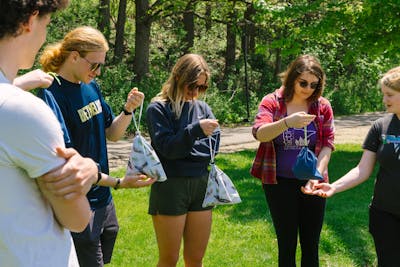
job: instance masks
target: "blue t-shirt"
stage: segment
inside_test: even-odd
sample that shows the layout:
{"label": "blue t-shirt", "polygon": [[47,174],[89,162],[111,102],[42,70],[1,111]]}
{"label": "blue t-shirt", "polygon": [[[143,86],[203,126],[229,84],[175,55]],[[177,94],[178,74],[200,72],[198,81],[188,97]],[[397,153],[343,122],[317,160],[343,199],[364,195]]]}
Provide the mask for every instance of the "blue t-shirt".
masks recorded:
{"label": "blue t-shirt", "polygon": [[[106,135],[105,130],[113,123],[114,115],[110,107],[105,101],[101,94],[98,84],[93,79],[89,84],[81,83],[80,84],[72,83],[59,76],[60,84],[55,80],[47,90],[41,90],[38,95],[47,102],[59,119],[63,129],[68,130],[66,135],[69,140],[65,139],[66,146],[75,148],[82,156],[91,158],[100,164],[102,172],[108,174],[109,172]],[[87,194],[92,210],[106,206],[112,199],[110,187],[94,186]],[[60,110],[62,115],[60,120]],[[52,103],[55,99],[56,103]],[[57,112],[57,105],[59,109]],[[64,127],[62,120],[64,120]]]}

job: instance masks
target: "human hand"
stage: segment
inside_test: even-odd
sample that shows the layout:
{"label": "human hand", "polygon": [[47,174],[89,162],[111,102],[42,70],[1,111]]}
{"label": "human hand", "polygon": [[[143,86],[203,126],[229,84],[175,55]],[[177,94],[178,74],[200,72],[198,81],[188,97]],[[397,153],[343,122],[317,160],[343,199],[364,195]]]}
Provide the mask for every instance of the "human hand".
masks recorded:
{"label": "human hand", "polygon": [[120,188],[138,188],[148,186],[152,184],[157,181],[156,179],[145,176],[147,175],[139,174],[134,174],[132,175],[126,175],[122,180],[121,178]]}
{"label": "human hand", "polygon": [[307,188],[307,183],[305,187],[301,187],[301,190],[304,194],[315,195],[326,198],[329,197],[331,197],[335,192],[335,187],[332,185],[328,183],[315,183],[311,188]]}
{"label": "human hand", "polygon": [[138,107],[141,105],[144,99],[144,93],[140,92],[137,87],[134,87],[128,94],[126,103],[125,104],[125,108],[128,112],[132,112]]}
{"label": "human hand", "polygon": [[82,195],[86,195],[90,188],[97,180],[97,176],[98,170],[96,164],[92,159],[83,157],[74,149],[70,148],[67,149],[57,148],[57,155],[67,160],[65,164],[56,169],[49,172],[42,176],[41,179],[44,183],[46,188],[55,195],[68,199],[72,199]]}
{"label": "human hand", "polygon": [[203,119],[199,121],[201,129],[203,130],[203,132],[206,136],[210,136],[215,130],[215,129],[219,127],[219,125],[218,120],[214,119]]}
{"label": "human hand", "polygon": [[315,186],[318,182],[315,180],[311,180],[310,178],[306,184],[306,185],[301,187],[301,191],[306,194],[312,194],[312,193],[315,188]]}
{"label": "human hand", "polygon": [[305,112],[297,112],[290,115],[285,118],[286,122],[287,125],[291,128],[302,128],[306,126],[312,122],[315,118],[317,116],[309,114],[308,114]]}
{"label": "human hand", "polygon": [[52,83],[54,79],[55,78],[51,75],[39,69],[37,69],[15,78],[13,82],[14,85],[26,91],[27,91],[38,88],[45,88],[49,87]]}

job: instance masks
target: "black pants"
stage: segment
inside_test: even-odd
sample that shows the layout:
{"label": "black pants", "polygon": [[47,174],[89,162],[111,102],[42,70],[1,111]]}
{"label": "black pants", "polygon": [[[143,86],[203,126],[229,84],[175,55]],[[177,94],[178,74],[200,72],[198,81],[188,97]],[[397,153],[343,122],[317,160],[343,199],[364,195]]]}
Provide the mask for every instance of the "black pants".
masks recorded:
{"label": "black pants", "polygon": [[400,266],[400,217],[393,214],[370,207],[369,216],[369,230],[374,240],[375,247],[377,255],[378,263],[378,267],[396,267]]}
{"label": "black pants", "polygon": [[306,267],[310,267],[319,266],[319,262],[318,249],[320,236],[325,210],[326,199],[315,196],[306,195],[302,193],[300,189],[308,181],[294,179],[290,179],[278,177],[278,184],[264,184],[263,186],[266,198],[270,211],[278,241],[279,255],[279,267],[289,267],[296,266],[296,251],[298,236],[299,235],[301,250],[302,254],[301,261],[301,266]]}
{"label": "black pants", "polygon": [[110,263],[114,246],[119,228],[114,204],[112,200],[107,206],[95,210],[88,225],[84,231],[80,233],[71,233],[72,235],[79,263],[81,267],[101,267],[105,264]]}

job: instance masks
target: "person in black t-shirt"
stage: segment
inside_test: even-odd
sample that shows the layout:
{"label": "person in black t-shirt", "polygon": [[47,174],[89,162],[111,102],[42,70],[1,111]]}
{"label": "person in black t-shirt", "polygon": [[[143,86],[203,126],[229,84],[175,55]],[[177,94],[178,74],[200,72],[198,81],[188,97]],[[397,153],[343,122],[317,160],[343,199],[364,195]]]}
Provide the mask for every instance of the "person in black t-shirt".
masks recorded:
{"label": "person in black t-shirt", "polygon": [[369,178],[373,171],[376,163],[378,163],[379,169],[376,178],[374,193],[370,206],[369,215],[369,230],[374,240],[378,261],[378,266],[399,266],[400,238],[400,124],[400,67],[396,67],[384,74],[380,81],[381,90],[383,95],[383,102],[389,114],[375,121],[371,127],[367,135],[363,144],[363,153],[358,165],[332,184],[325,183],[317,184],[313,191],[303,190],[305,193],[328,197],[356,186]]}

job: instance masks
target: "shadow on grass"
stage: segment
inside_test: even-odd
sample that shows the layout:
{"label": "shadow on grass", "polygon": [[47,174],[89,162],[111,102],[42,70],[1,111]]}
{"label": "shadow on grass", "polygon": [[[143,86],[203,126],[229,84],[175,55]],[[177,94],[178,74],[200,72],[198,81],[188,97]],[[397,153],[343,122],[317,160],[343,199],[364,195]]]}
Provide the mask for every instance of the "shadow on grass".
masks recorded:
{"label": "shadow on grass", "polygon": [[[368,205],[372,196],[375,173],[367,182],[352,189],[334,196],[327,201],[327,205],[323,233],[320,244],[320,251],[328,255],[335,253],[339,250],[353,260],[356,266],[372,266],[375,258],[372,240],[368,231]],[[216,164],[232,179],[242,199],[242,203],[235,205],[221,206],[216,208],[215,212],[222,213],[226,216],[233,222],[244,223],[255,220],[267,220],[270,229],[273,229],[272,222],[260,181],[250,175],[249,171],[255,154],[255,151],[244,151],[231,154],[222,154],[216,157]],[[330,178],[332,182],[339,178],[356,165],[361,157],[362,152],[357,144],[350,146],[344,145],[333,153],[331,159],[329,167]]]}

